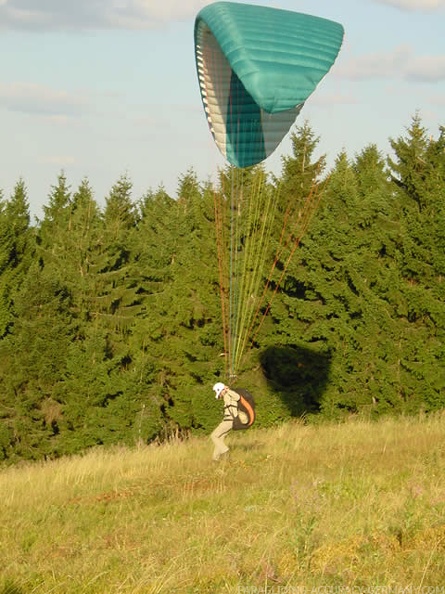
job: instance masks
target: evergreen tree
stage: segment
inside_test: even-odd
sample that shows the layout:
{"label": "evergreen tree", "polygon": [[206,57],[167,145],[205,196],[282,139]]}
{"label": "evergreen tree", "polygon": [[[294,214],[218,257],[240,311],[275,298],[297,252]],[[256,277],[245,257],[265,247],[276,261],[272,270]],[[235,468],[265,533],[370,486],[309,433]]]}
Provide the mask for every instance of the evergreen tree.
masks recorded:
{"label": "evergreen tree", "polygon": [[[282,176],[275,179],[277,208],[275,209],[276,225],[273,241],[274,251],[279,255],[270,285],[271,291],[276,291],[277,283],[282,279],[277,297],[271,296],[271,310],[264,323],[258,341],[264,350],[260,357],[270,383],[274,391],[286,405],[291,414],[298,415],[317,406],[318,393],[325,382],[325,373],[320,373],[320,362],[324,366],[327,360],[324,347],[320,348],[321,340],[313,349],[316,339],[305,339],[305,325],[316,319],[311,287],[302,267],[300,246],[305,244],[308,231],[313,228],[320,200],[325,201],[322,177],[325,166],[325,156],[315,159],[314,154],[319,140],[307,123],[292,134],[292,155],[283,158]],[[281,416],[285,413],[278,400],[271,397],[274,407],[272,414]],[[305,257],[311,258],[311,252],[308,248]],[[271,415],[272,406],[268,405],[267,414]],[[322,227],[318,232],[324,236]]]}
{"label": "evergreen tree", "polygon": [[33,230],[30,226],[30,220],[26,189],[23,180],[19,180],[15,186],[13,194],[9,200],[4,200],[0,193],[0,371],[0,388],[2,395],[0,402],[0,459],[8,457],[11,453],[14,440],[16,424],[19,417],[16,394],[11,388],[11,380],[10,367],[17,355],[9,348],[11,334],[14,330],[14,324],[17,320],[20,309],[16,303],[31,263],[35,242]]}
{"label": "evergreen tree", "polygon": [[39,227],[39,243],[44,251],[49,246],[51,246],[50,252],[56,256],[59,250],[63,248],[63,238],[65,231],[69,228],[71,211],[71,192],[65,174],[62,172],[58,175],[57,184],[52,186],[49,198],[49,204],[43,206],[44,217]]}
{"label": "evergreen tree", "polygon": [[14,191],[9,200],[3,201],[0,195],[0,338],[4,337],[11,330],[14,320],[14,298],[21,285],[30,265],[35,245],[34,231],[30,226],[30,220],[29,207],[26,188],[23,180],[19,180],[15,186]]}
{"label": "evergreen tree", "polygon": [[66,416],[70,424],[70,447],[77,448],[79,443],[90,445],[120,441],[136,443],[135,424],[142,407],[134,365],[137,354],[131,348],[130,340],[137,313],[141,309],[140,282],[138,270],[135,264],[135,249],[134,242],[137,220],[137,210],[131,198],[132,183],[124,175],[113,186],[106,200],[104,213],[100,217],[92,202],[88,186],[82,185],[73,200],[73,222],[80,233],[78,240],[83,242],[85,252],[77,266],[83,277],[79,279],[82,290],[75,293],[79,298],[78,311],[82,313],[82,324],[78,330],[77,340],[71,344],[68,361],[68,377],[65,387]]}
{"label": "evergreen tree", "polygon": [[151,401],[157,401],[162,415],[164,431],[169,432],[200,427],[208,416],[206,401],[208,397],[208,386],[219,363],[216,354],[215,341],[219,338],[214,325],[219,323],[216,286],[217,271],[213,213],[213,197],[210,191],[202,192],[194,172],[190,170],[179,182],[177,200],[171,200],[163,190],[146,198],[139,233],[144,241],[143,260],[148,263],[152,292],[146,299],[146,313],[140,316],[138,334],[148,338],[147,355],[156,374],[156,380],[149,390]]}
{"label": "evergreen tree", "polygon": [[[2,346],[3,362],[7,369],[4,383],[7,397],[15,401],[15,413],[11,421],[11,430],[15,451],[26,457],[37,457],[52,450],[48,437],[52,437],[59,432],[53,411],[59,408],[54,396],[64,377],[66,366],[65,358],[73,330],[71,308],[71,297],[65,283],[63,271],[67,263],[63,234],[68,224],[70,196],[63,173],[53,188],[50,197],[50,206],[44,209],[46,214],[37,237],[37,250],[33,259],[28,256],[25,275],[20,284],[15,283],[14,307],[15,318],[13,328]],[[11,202],[10,211],[16,219],[15,242],[27,241],[26,226],[30,221],[22,182],[16,187],[15,200]]]}
{"label": "evergreen tree", "polygon": [[[285,334],[285,342],[305,347],[312,356],[301,362],[301,386],[297,393],[306,410],[313,411],[321,410],[327,415],[338,415],[341,411],[356,412],[374,403],[375,375],[373,352],[375,345],[371,339],[379,329],[381,301],[373,293],[372,288],[380,274],[380,264],[373,264],[385,253],[381,240],[385,235],[382,227],[390,227],[390,208],[385,202],[388,195],[388,185],[383,161],[375,147],[368,147],[352,164],[344,152],[339,155],[323,192],[321,207],[302,242],[295,265],[295,273],[282,298],[284,309],[280,314],[279,331]],[[317,383],[316,372],[321,363],[325,366],[324,374]]]}
{"label": "evergreen tree", "polygon": [[315,182],[319,182],[326,166],[326,159],[324,155],[320,156],[318,159],[314,159],[314,154],[320,139],[316,137],[308,122],[305,122],[301,127],[297,126],[294,132],[292,132],[290,137],[292,148],[292,154],[282,157],[282,168],[279,183],[283,191],[283,195],[290,194],[294,201],[302,202],[306,200],[313,190]]}
{"label": "evergreen tree", "polygon": [[443,407],[445,391],[445,369],[442,363],[444,354],[445,306],[445,293],[443,281],[444,265],[444,237],[445,171],[444,132],[442,127],[438,141],[428,137],[419,116],[415,115],[406,136],[390,142],[396,156],[388,160],[397,190],[397,197],[403,217],[403,227],[398,247],[398,255],[401,277],[400,291],[403,298],[403,305],[398,309],[400,338],[398,342],[398,359],[403,381],[401,395],[407,409],[423,407],[428,410]]}

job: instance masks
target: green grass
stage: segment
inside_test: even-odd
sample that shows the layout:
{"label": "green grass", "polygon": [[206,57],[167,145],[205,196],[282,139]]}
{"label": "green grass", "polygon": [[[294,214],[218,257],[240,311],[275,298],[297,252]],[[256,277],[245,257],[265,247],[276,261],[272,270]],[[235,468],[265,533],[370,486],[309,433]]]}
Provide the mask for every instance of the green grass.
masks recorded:
{"label": "green grass", "polygon": [[381,587],[410,588],[409,592],[445,591],[445,414],[426,418],[386,420],[374,424],[354,420],[341,425],[307,426],[297,423],[266,430],[254,429],[229,436],[231,459],[218,464],[211,461],[212,444],[205,438],[137,449],[93,450],[84,456],[2,469],[0,473],[0,555],[1,563],[0,594],[63,594],[168,593],[303,592],[323,586],[337,592]]}

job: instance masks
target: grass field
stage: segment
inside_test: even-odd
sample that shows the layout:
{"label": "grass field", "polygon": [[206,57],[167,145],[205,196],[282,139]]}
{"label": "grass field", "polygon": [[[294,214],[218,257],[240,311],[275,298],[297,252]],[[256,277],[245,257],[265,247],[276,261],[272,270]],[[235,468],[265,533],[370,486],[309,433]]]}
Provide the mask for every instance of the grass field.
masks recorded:
{"label": "grass field", "polygon": [[0,572],[0,594],[233,593],[374,592],[379,594],[409,592],[445,594],[445,414],[413,419],[385,420],[375,423],[352,420],[344,424],[313,426],[293,423],[269,430],[257,429],[231,434],[227,441],[232,448],[229,460],[215,464],[211,459],[211,441],[203,438],[151,447],[91,451],[83,456],[5,468],[0,471]]}

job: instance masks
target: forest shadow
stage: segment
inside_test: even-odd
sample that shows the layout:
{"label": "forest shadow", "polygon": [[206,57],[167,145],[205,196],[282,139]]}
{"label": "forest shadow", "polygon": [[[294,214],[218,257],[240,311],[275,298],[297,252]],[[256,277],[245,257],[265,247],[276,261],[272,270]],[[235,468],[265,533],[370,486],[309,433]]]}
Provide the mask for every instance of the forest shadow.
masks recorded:
{"label": "forest shadow", "polygon": [[321,406],[322,398],[329,379],[331,364],[331,355],[307,348],[295,345],[278,346],[271,346],[264,350],[260,357],[260,362],[264,375],[273,391],[280,397],[289,410],[291,416],[299,417],[307,413],[319,413]]}

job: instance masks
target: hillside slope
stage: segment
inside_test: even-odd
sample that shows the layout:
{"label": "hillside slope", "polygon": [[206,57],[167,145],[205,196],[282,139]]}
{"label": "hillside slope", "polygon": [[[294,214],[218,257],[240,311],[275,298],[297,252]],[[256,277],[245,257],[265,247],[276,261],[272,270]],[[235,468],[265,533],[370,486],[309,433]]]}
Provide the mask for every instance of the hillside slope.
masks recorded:
{"label": "hillside slope", "polygon": [[254,429],[229,436],[231,459],[221,463],[211,462],[211,444],[206,438],[135,449],[93,450],[83,456],[5,468],[0,473],[0,509],[2,576],[0,580],[0,594],[118,594],[264,592],[309,592],[317,587],[362,589],[378,586],[408,588],[421,592],[423,587],[442,587],[445,567],[445,414],[430,417],[381,421],[374,424],[354,420],[341,425],[311,426],[295,423],[268,430]]}

